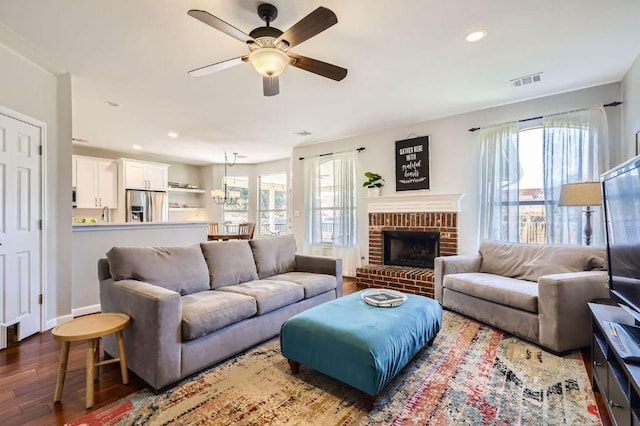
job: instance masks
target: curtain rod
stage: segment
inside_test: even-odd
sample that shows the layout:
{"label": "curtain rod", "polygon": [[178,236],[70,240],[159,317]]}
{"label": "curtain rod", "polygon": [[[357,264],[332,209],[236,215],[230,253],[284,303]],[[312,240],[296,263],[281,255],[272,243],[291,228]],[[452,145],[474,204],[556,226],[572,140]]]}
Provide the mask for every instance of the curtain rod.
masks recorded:
{"label": "curtain rod", "polygon": [[[346,150],[334,152],[327,153],[311,156],[306,158],[313,158],[327,156],[335,154],[349,152],[353,151],[357,151],[358,153],[366,149],[365,147],[358,147],[360,148],[350,150]],[[304,160],[305,158],[306,157],[299,157],[299,160]]]}
{"label": "curtain rod", "polygon": [[[590,108],[583,108],[579,109],[546,115],[547,116],[541,116],[533,117],[517,120],[518,123],[526,122],[541,119],[545,117],[550,117],[556,115],[564,114],[574,112],[583,111]],[[624,102],[615,101],[601,106],[605,107],[615,107],[620,105]],[[468,130],[470,132],[475,132],[481,129],[480,127],[475,127]],[[497,126],[498,124],[490,125],[485,127]]]}

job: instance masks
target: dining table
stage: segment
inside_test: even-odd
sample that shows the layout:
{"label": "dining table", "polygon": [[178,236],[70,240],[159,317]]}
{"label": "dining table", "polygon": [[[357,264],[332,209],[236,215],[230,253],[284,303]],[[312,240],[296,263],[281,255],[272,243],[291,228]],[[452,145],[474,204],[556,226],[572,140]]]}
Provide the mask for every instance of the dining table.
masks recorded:
{"label": "dining table", "polygon": [[211,241],[218,240],[222,241],[231,240],[237,240],[242,238],[244,236],[239,234],[222,233],[220,234],[209,234],[208,236],[208,240]]}

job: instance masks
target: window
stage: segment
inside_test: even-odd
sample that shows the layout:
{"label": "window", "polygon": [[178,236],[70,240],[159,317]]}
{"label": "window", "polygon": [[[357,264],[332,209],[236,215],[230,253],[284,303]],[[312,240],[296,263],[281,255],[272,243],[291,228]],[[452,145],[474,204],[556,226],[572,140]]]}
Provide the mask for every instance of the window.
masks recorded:
{"label": "window", "polygon": [[288,229],[287,222],[287,195],[288,191],[287,180],[287,173],[279,173],[258,177],[258,184],[259,201],[258,206],[258,229],[259,235],[277,235],[287,233]]}
{"label": "window", "polygon": [[[607,130],[606,115],[602,107],[594,108],[553,115],[542,119],[542,126],[520,130],[518,123],[513,122],[481,129],[480,136],[481,142],[480,217],[479,238],[527,243],[552,244],[582,244],[585,221],[582,207],[566,207],[558,206],[560,191],[564,184],[582,182],[598,181],[600,168],[606,167],[606,157],[600,148],[607,145]],[[594,243],[602,244],[603,230],[598,227],[594,229]],[[593,223],[600,223],[600,211],[596,209]]]}
{"label": "window", "polygon": [[231,203],[223,205],[223,218],[224,226],[226,227],[225,232],[234,233],[238,232],[238,225],[241,223],[248,222],[249,208],[248,183],[248,177],[231,177],[227,176],[225,182],[228,196],[235,201]]}
{"label": "window", "polygon": [[307,237],[306,241],[315,245],[332,245],[340,247],[353,247],[357,246],[356,231],[356,204],[355,157],[344,155],[334,155],[333,159],[319,159],[308,168],[307,184],[308,188],[305,195],[307,199],[306,204],[308,211],[306,215],[307,225]]}

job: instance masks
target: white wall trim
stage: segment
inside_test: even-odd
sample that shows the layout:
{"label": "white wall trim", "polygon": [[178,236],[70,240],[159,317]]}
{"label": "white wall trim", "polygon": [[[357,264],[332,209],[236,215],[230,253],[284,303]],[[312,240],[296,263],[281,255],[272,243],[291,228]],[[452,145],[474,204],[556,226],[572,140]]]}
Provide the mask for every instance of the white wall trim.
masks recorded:
{"label": "white wall trim", "polygon": [[64,315],[46,321],[46,330],[52,329],[53,328],[58,325],[65,323],[72,320],[74,318],[73,315]]}
{"label": "white wall trim", "polygon": [[91,305],[72,309],[72,316],[75,317],[101,312],[101,305],[99,304],[94,304],[96,305]]}
{"label": "white wall trim", "polygon": [[464,195],[459,193],[451,194],[426,194],[391,195],[389,196],[367,197],[368,213],[405,212],[460,212],[460,201]]}

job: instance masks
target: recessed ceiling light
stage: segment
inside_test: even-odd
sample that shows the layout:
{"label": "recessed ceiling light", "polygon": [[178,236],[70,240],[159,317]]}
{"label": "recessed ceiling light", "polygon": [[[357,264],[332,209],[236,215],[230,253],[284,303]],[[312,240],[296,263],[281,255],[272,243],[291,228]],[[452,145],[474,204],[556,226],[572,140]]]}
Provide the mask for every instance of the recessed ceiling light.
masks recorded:
{"label": "recessed ceiling light", "polygon": [[178,133],[171,131],[173,132],[168,132],[167,136],[171,138],[177,138],[179,137]]}
{"label": "recessed ceiling light", "polygon": [[142,148],[142,146],[140,145],[135,144],[131,146],[133,147],[132,148],[135,150],[141,150]]}
{"label": "recessed ceiling light", "polygon": [[121,105],[117,102],[108,100],[104,102],[106,103],[105,104],[112,107],[118,107]]}
{"label": "recessed ceiling light", "polygon": [[469,33],[465,36],[465,40],[468,42],[476,42],[486,38],[487,34],[487,31],[483,30],[478,30]]}

